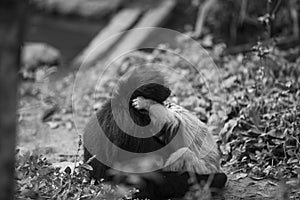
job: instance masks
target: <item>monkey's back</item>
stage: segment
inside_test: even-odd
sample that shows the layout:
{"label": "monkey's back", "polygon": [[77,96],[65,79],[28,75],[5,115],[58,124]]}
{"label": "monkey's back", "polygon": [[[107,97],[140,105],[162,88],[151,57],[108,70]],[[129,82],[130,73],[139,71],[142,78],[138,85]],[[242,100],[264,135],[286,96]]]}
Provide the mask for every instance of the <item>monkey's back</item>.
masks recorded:
{"label": "monkey's back", "polygon": [[221,172],[220,165],[220,153],[217,144],[212,135],[205,124],[189,111],[180,106],[173,104],[168,104],[167,107],[169,111],[173,113],[180,122],[180,127],[177,133],[182,135],[183,141],[188,149],[182,148],[180,150],[183,157],[180,159],[187,159],[192,164],[191,168],[194,168],[195,172],[201,174],[214,173]]}

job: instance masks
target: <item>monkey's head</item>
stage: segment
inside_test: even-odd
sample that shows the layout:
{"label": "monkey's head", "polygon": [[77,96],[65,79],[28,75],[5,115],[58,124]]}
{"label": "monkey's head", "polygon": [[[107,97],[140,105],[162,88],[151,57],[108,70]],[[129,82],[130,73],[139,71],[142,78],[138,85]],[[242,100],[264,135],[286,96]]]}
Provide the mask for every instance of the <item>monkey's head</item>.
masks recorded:
{"label": "monkey's head", "polygon": [[139,68],[135,68],[131,70],[121,78],[119,82],[117,87],[112,96],[112,101],[115,101],[114,105],[120,108],[120,112],[125,111],[129,109],[130,116],[137,125],[142,126],[146,126],[151,122],[148,111],[135,109],[132,105],[132,100],[140,96],[157,102],[162,104],[170,95],[172,93],[168,87],[169,84],[166,78],[165,74],[162,70],[157,67],[141,67]]}
{"label": "monkey's head", "polygon": [[163,103],[170,95],[171,94],[171,90],[167,87],[163,85],[155,83],[150,83],[140,87],[134,91],[130,99],[130,101],[140,96],[144,97],[146,99],[150,99],[158,103],[163,104]]}
{"label": "monkey's head", "polygon": [[142,86],[138,88],[138,89],[134,91],[130,99],[129,104],[130,114],[135,123],[141,126],[145,126],[149,124],[151,120],[148,111],[144,110],[139,110],[135,109],[132,105],[132,100],[138,97],[143,97],[147,99],[150,99],[158,103],[163,104],[164,101],[169,97],[171,93],[170,89],[162,85],[154,83],[150,83]]}

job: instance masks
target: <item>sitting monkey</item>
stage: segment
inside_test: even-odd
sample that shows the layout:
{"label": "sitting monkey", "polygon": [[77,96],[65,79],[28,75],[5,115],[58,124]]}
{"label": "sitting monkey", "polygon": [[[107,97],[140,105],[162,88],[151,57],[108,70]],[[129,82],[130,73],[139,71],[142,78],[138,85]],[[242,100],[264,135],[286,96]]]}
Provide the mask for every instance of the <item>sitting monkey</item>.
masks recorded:
{"label": "sitting monkey", "polygon": [[[134,196],[138,198],[148,198],[157,200],[166,198],[181,197],[189,190],[190,184],[191,172],[195,176],[198,182],[209,182],[209,186],[213,188],[223,188],[227,180],[227,176],[221,171],[219,162],[220,156],[215,142],[205,126],[198,118],[182,107],[171,104],[164,104],[164,102],[169,96],[171,92],[169,88],[165,86],[166,76],[159,69],[153,68],[137,68],[132,70],[120,80],[118,85],[112,95],[111,99],[107,101],[86,126],[83,137],[84,145],[84,160],[87,161],[95,154],[97,159],[93,159],[89,164],[94,168],[90,175],[97,180],[103,178],[107,181],[113,181],[118,184],[119,183],[129,184],[126,178],[114,179],[114,175],[108,173],[115,162],[120,163],[128,161],[128,158],[123,156],[122,151],[137,153],[150,153],[163,148],[169,145],[168,151],[165,151],[160,155],[164,160],[162,168],[153,172],[161,176],[158,182],[145,176],[141,176],[145,184],[137,184],[133,185],[141,191]],[[160,131],[151,137],[140,138],[141,133],[140,129],[135,127],[135,123],[140,127],[145,127],[151,124]],[[120,125],[127,127],[131,134],[118,126]],[[125,177],[127,173],[123,173]],[[212,177],[211,181],[208,177]]]}

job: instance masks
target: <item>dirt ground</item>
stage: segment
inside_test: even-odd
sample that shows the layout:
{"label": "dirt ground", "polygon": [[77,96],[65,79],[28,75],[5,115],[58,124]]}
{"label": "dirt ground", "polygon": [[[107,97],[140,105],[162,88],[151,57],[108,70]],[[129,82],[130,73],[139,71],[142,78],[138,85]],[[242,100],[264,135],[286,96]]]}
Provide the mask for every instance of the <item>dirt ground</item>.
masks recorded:
{"label": "dirt ground", "polygon": [[[21,92],[28,94],[22,97],[20,102],[19,117],[19,123],[18,146],[22,151],[35,151],[46,156],[52,163],[59,163],[65,161],[73,161],[78,149],[78,142],[83,129],[92,112],[93,108],[98,102],[94,104],[86,100],[86,96],[93,88],[103,70],[100,63],[95,67],[91,68],[84,72],[78,72],[69,76],[59,80],[53,80],[31,85],[22,84]],[[254,180],[239,172],[235,172],[227,166],[225,170],[229,177],[227,185],[223,192],[216,198],[229,200],[234,199],[284,199],[279,195],[282,195],[280,183],[277,183],[271,180]],[[46,116],[49,111],[54,110],[52,105],[57,105],[59,110],[52,115],[52,120],[44,123],[41,119]],[[113,75],[112,70],[101,77],[104,83],[106,79]],[[82,150],[80,150],[78,155],[82,155]],[[78,84],[74,85],[75,80]],[[39,92],[34,93],[35,89]]]}

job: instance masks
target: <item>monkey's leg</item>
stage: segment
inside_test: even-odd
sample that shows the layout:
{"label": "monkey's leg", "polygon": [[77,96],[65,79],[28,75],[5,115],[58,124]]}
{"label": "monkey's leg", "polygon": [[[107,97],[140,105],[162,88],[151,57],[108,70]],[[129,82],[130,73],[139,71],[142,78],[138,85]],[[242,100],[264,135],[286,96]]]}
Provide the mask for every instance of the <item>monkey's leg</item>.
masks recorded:
{"label": "monkey's leg", "polygon": [[[110,168],[108,167],[100,162],[100,161],[95,158],[89,162],[90,167],[91,165],[93,169],[90,173],[91,177],[97,180],[101,180],[99,179],[103,178],[108,181],[106,171]],[[84,162],[87,162],[93,155],[84,147]]]}
{"label": "monkey's leg", "polygon": [[145,175],[136,175],[140,177],[141,181],[137,183],[131,183],[125,173],[122,177],[118,177],[117,181],[113,182],[116,184],[124,184],[130,187],[134,187],[140,191],[134,194],[132,199],[146,199],[146,198],[150,199],[159,200],[173,198],[180,198],[184,196],[189,190],[192,185],[190,181],[191,178],[196,178],[196,182],[204,184],[208,184],[208,186],[212,191],[222,189],[225,185],[227,180],[227,176],[223,173],[209,174],[193,174],[193,176],[188,172],[172,172],[161,171],[157,172],[151,172],[155,175],[151,177],[151,173],[147,173],[150,175],[143,174]]}
{"label": "monkey's leg", "polygon": [[182,171],[186,171],[195,173],[200,174],[209,174],[221,172],[217,169],[212,169],[210,165],[203,159],[197,157],[196,154],[187,147],[185,147],[177,150],[176,152],[172,153],[165,163],[164,171],[175,171],[179,172]]}

